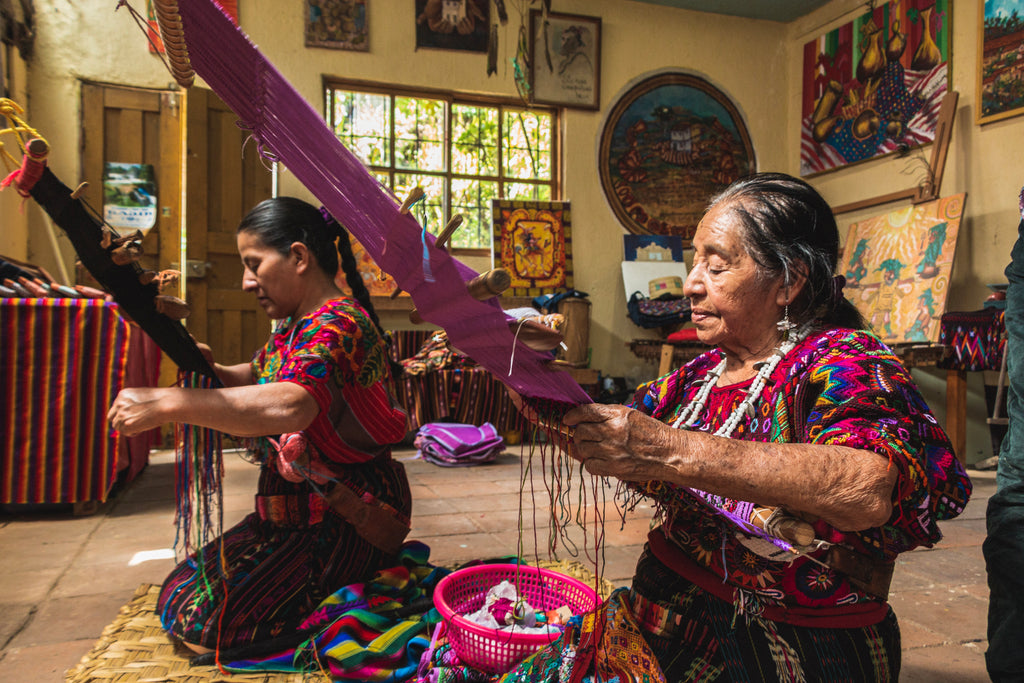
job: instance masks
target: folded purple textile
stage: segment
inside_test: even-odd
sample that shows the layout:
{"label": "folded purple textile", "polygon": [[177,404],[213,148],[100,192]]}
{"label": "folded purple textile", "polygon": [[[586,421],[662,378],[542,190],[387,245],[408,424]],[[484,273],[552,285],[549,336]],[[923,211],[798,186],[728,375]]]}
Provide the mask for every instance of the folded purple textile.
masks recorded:
{"label": "folded purple textile", "polygon": [[451,467],[475,465],[492,461],[503,448],[504,442],[491,423],[487,422],[480,426],[454,423],[430,423],[422,426],[418,431],[414,443],[423,458],[438,465]]}

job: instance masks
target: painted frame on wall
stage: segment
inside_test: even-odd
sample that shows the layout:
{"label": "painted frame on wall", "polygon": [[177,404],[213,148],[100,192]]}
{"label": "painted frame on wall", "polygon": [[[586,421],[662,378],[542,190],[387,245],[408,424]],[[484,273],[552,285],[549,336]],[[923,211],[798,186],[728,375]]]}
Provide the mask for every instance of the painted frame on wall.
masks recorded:
{"label": "painted frame on wall", "polygon": [[369,36],[367,18],[368,0],[305,0],[305,46],[339,49],[354,51],[369,51]]}
{"label": "painted frame on wall", "polygon": [[535,9],[529,12],[529,94],[531,103],[555,105],[563,107],[595,110],[600,107],[601,27],[601,18],[574,14],[548,13]]}
{"label": "painted frame on wall", "polygon": [[505,293],[510,296],[534,296],[573,289],[571,219],[570,202],[551,202],[501,199],[492,201],[495,259],[511,275],[511,286]]}
{"label": "painted frame on wall", "polygon": [[416,49],[427,48],[487,53],[490,37],[490,0],[415,0]]}
{"label": "painted frame on wall", "polygon": [[945,311],[951,272],[959,229],[967,194],[961,193],[904,208],[851,224],[848,231],[839,270],[846,278],[845,295],[866,318],[874,331],[886,344],[939,342],[940,319]]}
{"label": "painted frame on wall", "polygon": [[978,61],[976,123],[982,124],[1024,114],[1024,20],[1017,9],[1019,3],[1008,0],[985,0],[978,3],[980,28]]}
{"label": "painted frame on wall", "polygon": [[636,234],[681,235],[685,247],[689,245],[708,200],[735,180],[756,170],[754,152],[744,120],[729,97],[703,78],[685,72],[668,71],[642,77],[617,99],[609,111],[600,137],[598,165],[602,187],[613,212],[628,232]]}
{"label": "painted frame on wall", "polygon": [[935,141],[939,110],[950,81],[952,0],[895,0],[879,5],[845,24],[804,44],[801,121],[800,175],[814,175]]}

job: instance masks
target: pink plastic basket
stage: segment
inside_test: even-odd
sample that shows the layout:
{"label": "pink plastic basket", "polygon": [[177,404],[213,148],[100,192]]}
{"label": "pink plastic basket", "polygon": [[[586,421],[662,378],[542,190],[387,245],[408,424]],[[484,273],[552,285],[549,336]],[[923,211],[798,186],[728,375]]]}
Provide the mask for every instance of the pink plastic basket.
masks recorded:
{"label": "pink plastic basket", "polygon": [[434,603],[446,623],[447,636],[455,652],[465,664],[491,674],[505,673],[513,668],[517,663],[557,638],[558,634],[534,634],[510,632],[485,627],[470,621],[461,615],[473,613],[482,607],[488,590],[505,580],[516,586],[521,597],[535,609],[548,611],[567,605],[575,616],[594,609],[598,603],[597,593],[593,588],[576,579],[557,572],[524,565],[506,564],[485,564],[458,570],[440,580],[434,595]]}

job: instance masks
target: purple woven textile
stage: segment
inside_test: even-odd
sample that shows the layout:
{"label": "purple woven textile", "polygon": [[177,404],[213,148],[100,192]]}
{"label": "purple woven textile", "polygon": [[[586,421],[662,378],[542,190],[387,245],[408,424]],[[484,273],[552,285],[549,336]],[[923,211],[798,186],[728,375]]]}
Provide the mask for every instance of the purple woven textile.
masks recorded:
{"label": "purple woven textile", "polygon": [[[547,367],[550,357],[516,341],[509,327],[510,320],[496,300],[478,301],[469,295],[464,284],[478,273],[450,256],[445,250],[431,248],[425,264],[422,229],[411,216],[401,214],[395,200],[337,138],[322,118],[211,0],[179,0],[179,10],[192,69],[236,112],[241,127],[251,132],[262,154],[281,161],[311,193],[351,232],[384,271],[392,275],[400,287],[410,294],[422,318],[445,329],[452,344],[526,398],[566,406],[588,403],[592,400],[569,375]],[[432,246],[436,238],[426,234],[425,239]]]}
{"label": "purple woven textile", "polygon": [[414,444],[424,459],[437,465],[451,467],[468,466],[491,462],[503,449],[504,441],[490,422],[478,427],[470,424],[446,423],[432,423],[424,425],[418,430]]}

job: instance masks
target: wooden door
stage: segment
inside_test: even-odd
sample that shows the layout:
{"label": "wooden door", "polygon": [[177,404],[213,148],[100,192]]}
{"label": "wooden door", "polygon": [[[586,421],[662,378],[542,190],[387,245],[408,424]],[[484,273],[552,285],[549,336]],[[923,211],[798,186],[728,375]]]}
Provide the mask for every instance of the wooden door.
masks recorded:
{"label": "wooden door", "polygon": [[[81,180],[90,183],[83,198],[102,216],[104,199],[103,180],[105,163],[114,162],[153,165],[156,174],[157,204],[156,225],[148,232],[142,243],[144,252],[139,265],[152,270],[168,269],[178,260],[177,245],[180,239],[180,143],[179,122],[181,96],[176,92],[83,83],[81,92],[83,149]],[[78,179],[70,178],[62,180],[72,188],[79,183]],[[87,274],[79,273],[79,280],[86,279]],[[176,291],[165,291],[171,295],[177,295]]]}
{"label": "wooden door", "polygon": [[210,345],[218,362],[228,364],[248,361],[255,350],[265,342],[270,330],[270,322],[253,295],[241,290],[242,268],[237,250],[235,233],[241,218],[258,202],[271,196],[271,175],[268,162],[261,160],[253,142],[245,145],[246,134],[236,125],[237,117],[212,91],[193,86],[186,94],[187,165],[186,180],[187,253],[188,261],[198,265],[187,281],[187,299],[193,308],[188,330],[198,339]]}
{"label": "wooden door", "polygon": [[[103,179],[105,162],[117,162],[153,165],[156,177],[156,223],[141,242],[144,252],[139,262],[142,267],[151,270],[178,269],[180,235],[181,156],[180,131],[181,95],[177,92],[115,86],[83,82],[81,91],[82,111],[82,161],[81,178],[64,178],[63,182],[73,188],[82,180],[89,184],[82,198],[99,214],[103,215],[104,191]],[[162,387],[175,383],[177,367],[165,358],[161,365],[159,382]],[[93,286],[99,286],[84,269],[76,268],[76,281]],[[180,284],[163,291],[169,295],[181,297]],[[131,231],[118,230],[126,234]]]}
{"label": "wooden door", "polygon": [[[246,136],[236,124],[237,116],[211,91],[194,86],[187,91],[162,91],[89,83],[82,83],[83,138],[82,177],[90,185],[84,198],[102,215],[104,163],[116,162],[153,164],[156,172],[158,201],[157,224],[144,238],[140,265],[153,270],[177,269],[187,278],[184,294],[193,311],[185,324],[195,338],[210,345],[218,362],[229,364],[247,361],[269,334],[270,321],[251,295],[241,291],[241,267],[234,233],[241,218],[252,206],[271,195],[271,174],[251,143],[243,147]],[[184,116],[187,158],[185,205],[182,209],[182,116]],[[161,385],[173,384],[176,370],[170,362],[163,364]],[[187,264],[179,265],[182,238],[187,246]],[[184,237],[181,233],[181,212],[186,216]],[[181,297],[182,287],[164,292]],[[66,185],[76,186],[78,179],[65,179]],[[88,285],[88,274],[80,275]]]}

